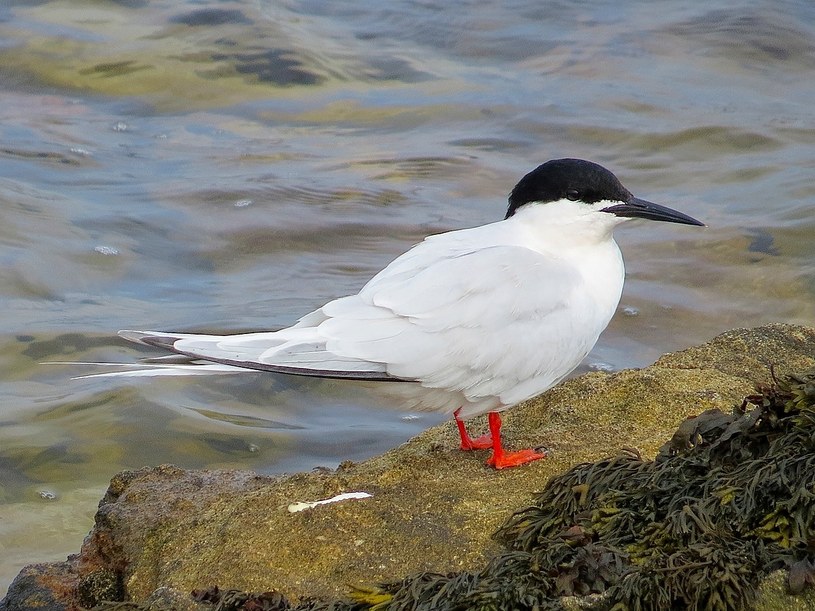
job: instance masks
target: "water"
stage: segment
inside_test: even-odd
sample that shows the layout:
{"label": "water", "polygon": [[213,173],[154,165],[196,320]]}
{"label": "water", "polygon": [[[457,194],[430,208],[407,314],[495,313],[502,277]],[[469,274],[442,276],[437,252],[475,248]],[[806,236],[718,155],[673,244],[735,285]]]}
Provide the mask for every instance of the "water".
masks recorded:
{"label": "water", "polygon": [[705,341],[725,329],[777,321],[811,324],[815,317],[815,181],[815,111],[811,101],[815,51],[815,6],[807,0],[780,2],[509,2],[318,2],[127,0],[9,0],[0,7],[0,372],[0,593],[26,562],[62,559],[78,548],[109,478],[118,470],[168,462],[186,467],[245,468],[265,473],[303,470],[380,453],[438,421],[438,417],[386,409],[376,393],[356,384],[265,375],[144,381],[70,380],[77,367],[41,365],[42,361],[132,360],[142,353],[114,337],[120,327],[230,332],[281,327],[331,298],[354,291],[387,262],[425,235],[501,219],[507,193],[521,175],[549,157],[576,156],[604,163],[639,196],[680,209],[709,223],[708,229],[630,223],[618,232],[629,272],[620,311],[583,367],[614,369],[647,365],[662,353]]}

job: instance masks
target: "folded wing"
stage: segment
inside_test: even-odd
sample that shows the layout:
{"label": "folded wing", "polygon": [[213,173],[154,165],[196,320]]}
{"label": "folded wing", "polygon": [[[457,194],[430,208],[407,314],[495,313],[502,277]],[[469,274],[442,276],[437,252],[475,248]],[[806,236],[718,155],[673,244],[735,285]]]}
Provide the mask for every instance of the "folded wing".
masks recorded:
{"label": "folded wing", "polygon": [[[573,270],[522,246],[502,245],[476,249],[440,249],[429,239],[405,254],[371,280],[357,295],[337,299],[309,314],[292,327],[275,332],[220,336],[133,331],[121,331],[121,337],[225,366],[313,376],[375,380],[415,381],[425,388],[443,390],[459,395],[478,412],[510,405],[548,387],[572,370],[594,344],[574,345],[585,334],[573,332],[581,322],[581,307],[573,301],[580,292],[581,277]],[[565,363],[563,354],[576,355]]]}

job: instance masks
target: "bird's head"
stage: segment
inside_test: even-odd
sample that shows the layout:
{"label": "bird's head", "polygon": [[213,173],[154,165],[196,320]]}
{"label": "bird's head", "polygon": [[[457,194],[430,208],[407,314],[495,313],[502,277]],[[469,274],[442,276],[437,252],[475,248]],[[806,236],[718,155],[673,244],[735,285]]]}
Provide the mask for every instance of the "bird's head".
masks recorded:
{"label": "bird's head", "polygon": [[527,205],[539,205],[554,202],[574,202],[567,208],[576,215],[595,212],[607,213],[619,218],[637,218],[701,226],[705,226],[701,222],[676,210],[634,197],[609,170],[595,163],[583,160],[566,158],[547,161],[530,172],[519,181],[510,194],[506,218],[512,217],[518,210]]}

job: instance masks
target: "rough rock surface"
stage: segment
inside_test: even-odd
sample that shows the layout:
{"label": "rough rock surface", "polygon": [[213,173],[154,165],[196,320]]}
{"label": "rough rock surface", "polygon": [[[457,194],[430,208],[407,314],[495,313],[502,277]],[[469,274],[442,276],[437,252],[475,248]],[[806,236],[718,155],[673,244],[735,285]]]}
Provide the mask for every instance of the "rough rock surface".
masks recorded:
{"label": "rough rock surface", "polygon": [[[115,475],[96,515],[96,522],[79,555],[62,564],[28,566],[13,583],[0,610],[85,606],[123,592],[128,600],[143,601],[161,587],[185,592],[214,585],[257,591],[278,589],[291,598],[343,596],[350,586],[397,579],[422,570],[444,572],[481,567],[498,546],[489,537],[514,510],[524,506],[550,477],[576,464],[615,454],[621,447],[634,446],[645,456],[653,456],[685,417],[716,407],[727,411],[752,392],[757,382],[770,382],[770,364],[781,374],[815,367],[815,329],[784,325],[772,325],[751,330],[732,330],[701,346],[664,356],[650,367],[611,374],[591,373],[566,382],[505,414],[506,441],[510,447],[545,446],[552,457],[518,468],[498,472],[482,464],[487,453],[456,451],[457,437],[451,424],[435,427],[386,454],[358,464],[344,464],[335,472],[317,472],[272,478],[239,471],[186,471],[168,465]],[[289,503],[322,499],[353,490],[368,492],[374,497],[325,505],[297,513],[288,512]]]}

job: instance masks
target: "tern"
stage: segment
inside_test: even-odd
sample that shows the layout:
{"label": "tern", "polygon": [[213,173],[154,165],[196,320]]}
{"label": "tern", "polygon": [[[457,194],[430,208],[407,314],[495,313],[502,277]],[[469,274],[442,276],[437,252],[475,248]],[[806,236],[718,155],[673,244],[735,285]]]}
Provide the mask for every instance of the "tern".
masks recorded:
{"label": "tern", "polygon": [[[231,373],[260,370],[285,374],[400,383],[417,408],[437,410],[453,414],[464,450],[493,449],[487,463],[498,469],[524,464],[545,457],[545,453],[531,449],[509,452],[501,445],[501,412],[552,387],[575,369],[591,350],[616,311],[624,285],[624,261],[612,234],[616,226],[634,218],[702,226],[701,222],[678,211],[633,196],[610,171],[593,162],[577,159],[550,159],[524,176],[510,192],[505,219],[485,225],[429,236],[386,266],[356,294],[334,299],[282,330],[231,335],[213,335],[124,330],[119,333],[124,339],[177,353],[166,362],[138,365],[134,370],[96,375],[161,375]],[[463,421],[488,413],[489,434],[474,439],[468,434]]]}

